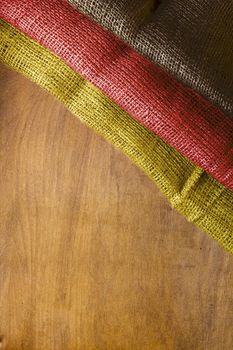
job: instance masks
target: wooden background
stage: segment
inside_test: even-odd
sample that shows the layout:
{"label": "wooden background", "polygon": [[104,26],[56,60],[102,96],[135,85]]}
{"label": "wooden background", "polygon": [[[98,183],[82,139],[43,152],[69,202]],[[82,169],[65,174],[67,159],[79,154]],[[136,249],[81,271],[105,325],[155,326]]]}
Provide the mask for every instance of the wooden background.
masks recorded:
{"label": "wooden background", "polygon": [[83,125],[51,96],[23,77],[1,65],[0,70],[0,302],[0,349],[15,350],[197,350],[233,350],[233,257],[221,249],[214,241],[175,212],[152,182],[125,157],[100,137]]}

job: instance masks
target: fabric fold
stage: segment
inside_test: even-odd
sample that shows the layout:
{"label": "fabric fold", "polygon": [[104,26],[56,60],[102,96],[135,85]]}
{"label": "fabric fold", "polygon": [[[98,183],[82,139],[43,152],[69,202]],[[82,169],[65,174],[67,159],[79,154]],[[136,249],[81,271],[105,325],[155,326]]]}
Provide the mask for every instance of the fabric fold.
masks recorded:
{"label": "fabric fold", "polygon": [[3,21],[0,21],[0,61],[23,74],[57,97],[70,111],[82,121],[120,149],[135,163],[158,185],[162,191],[178,210],[190,220],[194,220],[196,224],[208,233],[230,252],[233,253],[233,192],[227,189],[166,144],[157,136],[147,130],[89,82],[84,79],[61,60],[46,49]]}
{"label": "fabric fold", "polygon": [[173,147],[231,190],[233,190],[233,121],[209,102],[189,88],[185,87],[164,71],[145,58],[112,34],[106,31],[87,17],[74,9],[64,0],[2,0],[0,4],[0,17],[4,19],[49,49],[61,58],[72,68],[99,88],[123,109],[147,128],[152,131]]}
{"label": "fabric fold", "polygon": [[188,85],[210,100],[233,118],[233,31],[233,3],[228,0],[215,1],[189,0],[160,0],[158,8],[154,9],[154,14],[147,13],[142,24],[137,19],[138,10],[143,6],[144,0],[69,0],[77,9],[88,15],[106,28],[125,40],[138,51],[169,72],[182,82]]}

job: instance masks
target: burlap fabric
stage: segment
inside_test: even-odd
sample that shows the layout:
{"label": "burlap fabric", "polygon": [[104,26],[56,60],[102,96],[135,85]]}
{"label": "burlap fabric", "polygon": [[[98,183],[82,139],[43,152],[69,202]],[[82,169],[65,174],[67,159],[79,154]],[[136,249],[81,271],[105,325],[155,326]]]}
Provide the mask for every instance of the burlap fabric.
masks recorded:
{"label": "burlap fabric", "polygon": [[38,44],[5,22],[0,21],[0,61],[20,72],[47,90],[55,96],[77,117],[104,137],[121,150],[147,174],[160,188],[176,209],[208,233],[221,244],[224,248],[233,253],[233,192],[228,190],[173,149],[166,145],[161,139],[150,132],[121,109],[99,90],[75,72],[60,59]]}
{"label": "burlap fabric", "polygon": [[169,74],[139,54],[111,33],[106,31],[87,17],[71,7],[66,0],[2,0],[0,4],[0,17],[13,24],[56,54],[75,70],[104,92],[126,111],[147,128],[155,133],[168,143],[227,187],[233,190],[233,120],[225,115],[208,101],[189,88],[180,83]]}
{"label": "burlap fabric", "polygon": [[233,9],[233,0],[159,0],[160,4],[153,14],[149,13],[144,18],[143,24],[137,20],[138,10],[145,4],[144,0],[68,0],[77,8],[90,16],[105,27],[121,37],[141,53],[174,75],[180,80],[211,100],[233,118]]}

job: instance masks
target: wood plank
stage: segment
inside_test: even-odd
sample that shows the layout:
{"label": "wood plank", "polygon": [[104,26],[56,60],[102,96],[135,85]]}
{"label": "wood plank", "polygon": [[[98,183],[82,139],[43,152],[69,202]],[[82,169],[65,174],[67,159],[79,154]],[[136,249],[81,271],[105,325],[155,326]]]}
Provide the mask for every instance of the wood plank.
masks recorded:
{"label": "wood plank", "polygon": [[15,350],[163,350],[229,350],[233,348],[233,258],[206,235],[173,210],[154,184],[123,155],[82,124],[51,96],[23,77],[1,65],[0,70],[0,291],[0,349]]}

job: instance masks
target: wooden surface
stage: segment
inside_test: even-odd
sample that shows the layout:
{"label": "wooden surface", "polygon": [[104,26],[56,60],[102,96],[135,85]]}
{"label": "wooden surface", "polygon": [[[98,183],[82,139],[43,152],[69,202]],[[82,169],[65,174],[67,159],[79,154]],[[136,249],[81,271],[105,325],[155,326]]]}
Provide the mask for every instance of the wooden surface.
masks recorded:
{"label": "wooden surface", "polygon": [[51,96],[21,76],[1,65],[0,70],[0,285],[0,349],[15,350],[199,350],[233,350],[233,258],[205,234],[188,222],[171,208],[167,201],[151,181],[124,156],[77,120]]}

